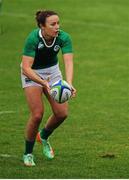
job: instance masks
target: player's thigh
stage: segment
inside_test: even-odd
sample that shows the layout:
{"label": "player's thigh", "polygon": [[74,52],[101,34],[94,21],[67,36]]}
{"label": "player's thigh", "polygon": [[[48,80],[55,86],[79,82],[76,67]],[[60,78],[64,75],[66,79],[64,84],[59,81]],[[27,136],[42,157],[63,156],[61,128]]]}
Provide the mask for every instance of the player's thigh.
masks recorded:
{"label": "player's thigh", "polygon": [[57,116],[67,117],[68,115],[68,103],[67,102],[60,104],[53,100],[49,94],[45,91],[44,92],[44,93],[46,96],[50,104],[54,114]]}
{"label": "player's thigh", "polygon": [[42,87],[34,86],[29,86],[31,87],[24,88],[24,90],[26,97],[29,108],[31,112],[32,113],[39,112],[43,113],[44,109],[42,99],[42,94],[43,92]]}

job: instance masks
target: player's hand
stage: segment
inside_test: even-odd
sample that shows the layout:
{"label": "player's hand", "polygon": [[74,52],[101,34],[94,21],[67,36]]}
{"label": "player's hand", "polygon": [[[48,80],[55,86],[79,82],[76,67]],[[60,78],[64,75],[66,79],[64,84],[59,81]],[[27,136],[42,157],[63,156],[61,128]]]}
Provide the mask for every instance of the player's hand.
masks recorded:
{"label": "player's hand", "polygon": [[49,84],[47,80],[43,80],[43,84],[42,82],[43,88],[45,88],[48,92],[50,95],[50,88]]}
{"label": "player's hand", "polygon": [[72,96],[70,97],[74,98],[76,95],[77,90],[71,85],[72,92]]}

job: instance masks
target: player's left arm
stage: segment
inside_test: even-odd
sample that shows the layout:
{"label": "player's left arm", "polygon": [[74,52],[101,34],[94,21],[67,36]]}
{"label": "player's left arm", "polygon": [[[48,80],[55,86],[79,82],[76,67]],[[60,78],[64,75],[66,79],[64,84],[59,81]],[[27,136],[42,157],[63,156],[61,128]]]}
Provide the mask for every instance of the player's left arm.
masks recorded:
{"label": "player's left arm", "polygon": [[73,67],[73,53],[65,53],[67,54],[63,54],[63,59],[65,67],[65,72],[66,80],[70,85],[72,88],[72,97],[75,97],[76,95],[76,90],[73,86],[73,72],[74,74],[73,70],[74,72]]}

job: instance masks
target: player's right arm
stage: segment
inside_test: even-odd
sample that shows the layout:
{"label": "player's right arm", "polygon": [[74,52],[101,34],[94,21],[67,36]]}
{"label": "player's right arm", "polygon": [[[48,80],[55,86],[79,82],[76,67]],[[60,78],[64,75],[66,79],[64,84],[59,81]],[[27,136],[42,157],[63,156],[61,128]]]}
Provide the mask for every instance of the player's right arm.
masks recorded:
{"label": "player's right arm", "polygon": [[45,80],[41,79],[37,73],[36,75],[36,73],[32,68],[33,62],[34,64],[34,59],[37,45],[38,41],[37,36],[37,31],[38,33],[37,29],[36,31],[31,32],[27,38],[25,44],[23,52],[22,61],[22,70],[23,74],[24,74],[30,79],[40,84],[45,87],[49,90],[50,90],[48,82]]}
{"label": "player's right arm", "polygon": [[37,75],[35,71],[31,68],[34,61],[34,58],[32,57],[27,56],[23,55],[22,58],[22,71],[24,75],[25,75],[30,79],[40,84],[44,87],[48,89],[49,92],[50,88],[48,82],[45,80],[41,79],[41,77]]}

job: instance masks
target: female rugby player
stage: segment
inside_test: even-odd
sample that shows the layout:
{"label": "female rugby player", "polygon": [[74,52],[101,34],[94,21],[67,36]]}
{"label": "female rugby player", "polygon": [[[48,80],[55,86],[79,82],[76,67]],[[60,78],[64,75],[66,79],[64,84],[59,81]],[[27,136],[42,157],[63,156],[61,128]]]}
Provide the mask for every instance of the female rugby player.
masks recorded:
{"label": "female rugby player", "polygon": [[[43,146],[43,153],[46,157],[50,159],[54,158],[54,153],[52,148],[48,140],[48,138],[57,127],[65,120],[68,115],[68,103],[66,102],[62,104],[57,103],[51,98],[49,93],[51,85],[58,80],[62,80],[62,75],[59,67],[57,55],[60,49],[61,50],[65,68],[65,76],[67,82],[71,85],[72,89],[72,96],[74,97],[76,93],[76,89],[72,86],[73,76],[73,53],[71,39],[68,33],[64,32],[65,31],[59,29],[60,25],[59,24],[59,17],[57,13],[52,11],[44,11],[38,11],[36,14],[36,19],[38,28],[32,31],[27,38],[25,44],[23,52],[21,67],[21,74],[22,86],[24,90],[27,102],[29,107],[30,113],[29,119],[26,127],[25,136],[25,151],[23,157],[24,164],[27,166],[36,166],[33,157],[33,149],[36,138]],[[44,105],[42,95],[46,96],[51,106],[52,114],[49,118],[43,129],[39,133],[38,130],[39,126],[41,122],[44,112]]]}

